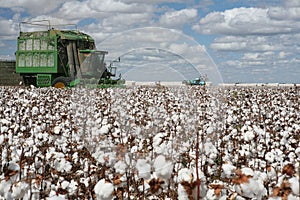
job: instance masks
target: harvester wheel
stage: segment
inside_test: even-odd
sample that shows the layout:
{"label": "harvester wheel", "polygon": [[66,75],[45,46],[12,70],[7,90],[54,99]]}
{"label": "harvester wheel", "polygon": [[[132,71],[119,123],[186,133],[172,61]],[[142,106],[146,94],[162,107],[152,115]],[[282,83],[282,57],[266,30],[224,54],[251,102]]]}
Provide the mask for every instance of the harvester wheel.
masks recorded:
{"label": "harvester wheel", "polygon": [[64,77],[58,77],[54,79],[52,83],[52,87],[59,88],[65,88],[69,85],[69,81],[68,78]]}

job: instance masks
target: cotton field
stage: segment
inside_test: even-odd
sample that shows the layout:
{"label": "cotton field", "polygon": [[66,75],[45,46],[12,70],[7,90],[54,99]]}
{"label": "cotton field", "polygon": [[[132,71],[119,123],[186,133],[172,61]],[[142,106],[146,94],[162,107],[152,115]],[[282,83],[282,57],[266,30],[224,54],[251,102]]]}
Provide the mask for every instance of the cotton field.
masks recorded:
{"label": "cotton field", "polygon": [[299,188],[300,152],[300,87],[216,87],[212,86],[202,87],[192,87],[136,86],[128,88],[90,89],[75,88],[63,90],[51,88],[0,87],[0,94],[0,199],[99,199],[103,200],[120,199],[178,199],[182,200],[205,199],[274,199],[295,200],[300,198]]}

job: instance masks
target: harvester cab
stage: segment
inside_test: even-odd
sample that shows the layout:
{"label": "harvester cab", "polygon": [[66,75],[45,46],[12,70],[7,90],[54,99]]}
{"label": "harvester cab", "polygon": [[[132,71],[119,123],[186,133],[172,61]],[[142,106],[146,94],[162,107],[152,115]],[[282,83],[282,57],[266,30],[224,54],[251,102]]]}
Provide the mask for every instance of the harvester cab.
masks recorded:
{"label": "harvester cab", "polygon": [[[34,22],[24,22],[20,23],[20,34],[18,38],[18,47],[16,53],[16,72],[22,76],[25,85],[34,85],[40,87],[46,87],[51,86],[61,88],[72,86],[79,84],[114,85],[120,83],[119,79],[111,79],[116,73],[116,68],[112,66],[112,62],[107,68],[105,61],[105,55],[109,52],[96,50],[94,39],[87,34],[78,31],[77,28],[72,30],[68,30],[60,28],[56,25],[50,25],[49,21],[36,21]],[[26,25],[42,27],[44,30],[22,32],[21,28],[22,25]]]}

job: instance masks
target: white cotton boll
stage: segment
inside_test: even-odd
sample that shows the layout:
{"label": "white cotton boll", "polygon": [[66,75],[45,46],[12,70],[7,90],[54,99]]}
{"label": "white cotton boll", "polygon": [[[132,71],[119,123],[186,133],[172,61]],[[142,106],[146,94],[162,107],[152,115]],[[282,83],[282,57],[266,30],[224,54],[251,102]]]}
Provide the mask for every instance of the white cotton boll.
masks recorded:
{"label": "white cotton boll", "polygon": [[58,135],[59,133],[60,135],[61,127],[59,126],[55,126],[54,129],[54,133]]}
{"label": "white cotton boll", "polygon": [[299,200],[299,196],[296,196],[292,194],[289,194],[287,198],[289,200]]}
{"label": "white cotton boll", "polygon": [[290,162],[294,162],[294,161],[296,157],[295,153],[294,152],[290,152],[288,155],[288,157],[290,160]]}
{"label": "white cotton boll", "polygon": [[125,174],[127,167],[127,166],[123,161],[119,160],[116,164],[115,162],[114,168],[116,171],[116,173],[123,174]]}
{"label": "white cotton boll", "polygon": [[67,189],[67,187],[68,187],[70,183],[68,181],[64,180],[61,184],[62,189]]}
{"label": "white cotton boll", "polygon": [[89,178],[80,178],[80,183],[82,183],[86,186],[84,187],[89,187],[89,180],[90,182]]}
{"label": "white cotton boll", "polygon": [[250,168],[246,167],[241,169],[242,173],[243,174],[247,176],[254,176],[254,171]]}
{"label": "white cotton boll", "polygon": [[223,172],[222,170],[222,176],[226,177],[224,178],[228,178],[232,177],[232,175],[234,171],[236,168],[236,167],[231,164],[227,163],[229,164],[223,164],[222,167]]}
{"label": "white cotton boll", "polygon": [[172,149],[169,149],[168,145],[169,144],[163,143],[161,145],[157,146],[154,148],[154,152],[157,154],[164,154],[168,153],[168,151]]}
{"label": "white cotton boll", "polygon": [[282,200],[282,198],[278,196],[273,196],[275,197],[268,197],[268,200]]}
{"label": "white cotton boll", "polygon": [[275,180],[277,176],[277,173],[275,169],[273,168],[275,167],[268,167],[267,170],[267,176],[269,180]]}
{"label": "white cotton boll", "polygon": [[244,183],[235,186],[235,191],[242,195],[243,196],[250,198],[260,199],[267,194],[267,190],[265,188],[263,184],[263,181],[256,180],[252,178],[246,183]]}
{"label": "white cotton boll", "polygon": [[153,165],[154,165],[156,175],[161,178],[167,180],[171,177],[173,170],[173,163],[169,161],[166,161],[165,157],[163,155],[159,155],[155,160]]}
{"label": "white cotton boll", "polygon": [[9,192],[12,185],[11,181],[9,180],[7,181],[3,180],[1,181],[0,182],[0,198],[3,197],[5,198],[3,199],[11,199],[11,195],[10,193],[12,192]]}
{"label": "white cotton boll", "polygon": [[153,138],[153,146],[155,147],[159,146],[162,141],[162,139],[164,136],[164,134],[162,133],[157,133]]}
{"label": "white cotton boll", "polygon": [[136,168],[138,171],[139,178],[149,179],[151,175],[151,165],[144,159],[138,159],[136,164]]}
{"label": "white cotton boll", "polygon": [[175,114],[170,118],[176,123],[176,121],[177,123],[179,119],[179,115]]}
{"label": "white cotton boll", "polygon": [[64,195],[59,194],[57,195],[55,191],[51,191],[48,198],[46,199],[49,200],[65,200],[66,198],[66,196]]}
{"label": "white cotton boll", "polygon": [[230,124],[231,123],[234,121],[233,117],[230,115],[229,114],[226,121],[228,121],[226,122]]}
{"label": "white cotton boll", "polygon": [[130,153],[136,153],[138,151],[138,147],[137,146],[133,146],[130,150]]}
{"label": "white cotton boll", "polygon": [[31,112],[33,116],[37,115],[39,110],[35,105],[33,108],[32,106]]}
{"label": "white cotton boll", "polygon": [[275,158],[275,156],[273,152],[267,152],[265,156],[265,158],[269,163],[273,163]]}
{"label": "white cotton boll", "polygon": [[72,166],[70,162],[65,160],[65,158],[59,158],[61,159],[56,159],[54,162],[54,166],[57,171],[64,172],[69,172],[72,168]]}
{"label": "white cotton boll", "polygon": [[212,154],[216,155],[218,152],[218,151],[215,146],[214,146],[212,142],[206,142],[204,145],[204,150],[206,155]]}
{"label": "white cotton boll", "polygon": [[105,179],[101,179],[95,186],[94,189],[96,196],[97,200],[111,200],[112,198],[112,194],[114,190],[114,188],[113,184],[109,183],[107,183],[106,184]]}
{"label": "white cotton boll", "polygon": [[109,131],[110,126],[108,125],[104,125],[100,128],[99,133],[100,134],[107,134]]}
{"label": "white cotton boll", "polygon": [[[6,119],[2,119],[1,121],[1,125],[3,126],[4,125],[10,125],[12,123]],[[1,127],[1,128],[2,128],[2,127]]]}
{"label": "white cotton boll", "polygon": [[178,182],[185,181],[189,182],[192,176],[193,176],[193,172],[189,169],[188,168],[185,168],[181,169],[178,173]]}
{"label": "white cotton boll", "polygon": [[146,191],[150,188],[150,184],[149,186],[148,181],[144,180],[143,185],[140,185],[138,188],[138,190],[141,192]]}
{"label": "white cotton boll", "polygon": [[176,130],[177,132],[181,132],[183,130],[182,126],[178,125],[177,127],[176,125]]}
{"label": "white cotton boll", "polygon": [[2,133],[0,136],[0,145],[2,145],[4,141],[4,135]]}
{"label": "white cotton boll", "polygon": [[245,131],[247,132],[243,132],[242,135],[243,139],[248,142],[249,141],[254,140],[252,139],[256,136],[255,135],[253,131]]}
{"label": "white cotton boll", "polygon": [[293,177],[289,179],[290,187],[292,189],[292,193],[297,196],[298,196],[300,195],[299,190],[300,187],[299,182],[299,177]]}
{"label": "white cotton boll", "polygon": [[23,89],[19,89],[18,92],[20,94],[22,94],[26,91]]}
{"label": "white cotton boll", "polygon": [[76,181],[72,180],[71,180],[70,184],[68,186],[68,191],[70,194],[74,194],[77,190],[78,184]]}
{"label": "white cotton boll", "polygon": [[213,127],[209,126],[206,131],[208,135],[209,134],[212,134],[214,131]]}
{"label": "white cotton boll", "polygon": [[180,184],[178,186],[178,191],[177,189],[178,195],[178,200],[185,200],[190,199],[188,197],[188,193],[187,195],[185,188]]}

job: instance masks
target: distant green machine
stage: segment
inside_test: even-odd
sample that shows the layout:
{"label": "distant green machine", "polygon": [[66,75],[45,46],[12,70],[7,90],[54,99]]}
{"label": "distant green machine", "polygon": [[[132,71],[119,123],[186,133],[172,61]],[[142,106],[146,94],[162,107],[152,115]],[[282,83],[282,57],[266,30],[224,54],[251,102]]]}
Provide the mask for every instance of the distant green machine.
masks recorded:
{"label": "distant green machine", "polygon": [[186,85],[198,85],[202,86],[206,85],[207,78],[206,76],[204,77],[200,76],[200,77],[190,80],[184,80],[182,83]]}
{"label": "distant green machine", "polygon": [[[109,52],[96,50],[94,39],[90,36],[77,30],[69,30],[57,29],[50,25],[50,21],[46,21],[24,22],[20,23],[20,34],[18,38],[18,45],[16,53],[16,72],[22,76],[25,85],[34,85],[38,87],[47,87],[52,86],[58,88],[72,87],[78,84],[95,84],[100,87],[104,87],[115,86],[119,84],[124,84],[125,81],[120,78],[116,79],[112,79],[116,74],[116,67],[112,67],[113,61],[107,68],[105,61],[105,55]],[[27,32],[22,32],[21,29],[22,25],[28,25],[41,27],[46,30]]]}

